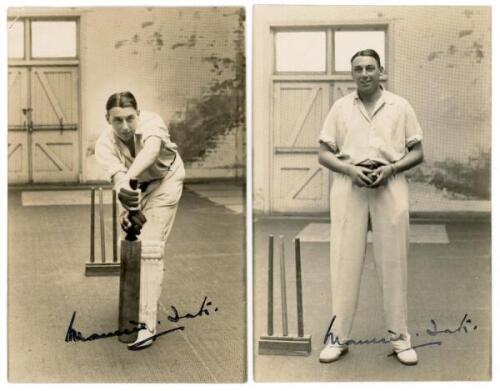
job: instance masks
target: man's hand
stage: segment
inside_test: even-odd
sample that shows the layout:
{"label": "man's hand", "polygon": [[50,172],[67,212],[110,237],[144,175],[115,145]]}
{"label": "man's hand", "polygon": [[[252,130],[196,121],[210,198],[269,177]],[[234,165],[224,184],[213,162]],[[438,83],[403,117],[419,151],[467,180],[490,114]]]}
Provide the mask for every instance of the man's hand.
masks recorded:
{"label": "man's hand", "polygon": [[139,210],[133,211],[126,213],[124,213],[121,217],[120,225],[122,229],[126,232],[133,230],[137,236],[139,235],[143,226],[147,220],[143,213]]}
{"label": "man's hand", "polygon": [[394,173],[394,171],[391,165],[386,165],[378,168],[374,171],[374,175],[376,175],[376,178],[370,187],[375,188],[381,186],[385,186],[388,180]]}
{"label": "man's hand", "polygon": [[348,174],[355,185],[361,187],[370,187],[373,182],[370,177],[375,172],[365,167],[352,165],[349,168]]}
{"label": "man's hand", "polygon": [[119,186],[118,197],[119,200],[125,209],[130,210],[134,210],[139,208],[140,198],[140,190],[134,190],[130,187],[128,179],[121,182]]}

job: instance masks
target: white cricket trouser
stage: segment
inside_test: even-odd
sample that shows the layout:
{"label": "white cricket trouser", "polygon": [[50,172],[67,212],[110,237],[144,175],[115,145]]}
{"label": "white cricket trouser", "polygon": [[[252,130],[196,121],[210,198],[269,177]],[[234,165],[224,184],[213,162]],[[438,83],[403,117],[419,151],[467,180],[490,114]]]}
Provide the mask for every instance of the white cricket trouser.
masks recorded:
{"label": "white cricket trouser", "polygon": [[330,254],[333,315],[337,315],[331,331],[341,342],[349,339],[357,304],[366,249],[368,219],[371,218],[375,264],[383,294],[384,312],[387,329],[405,336],[405,341],[392,342],[396,349],[405,349],[410,347],[410,338],[407,328],[407,263],[409,220],[408,184],[404,175],[398,174],[390,178],[385,186],[372,189],[356,186],[348,176],[335,173],[330,196],[331,218],[331,235]]}

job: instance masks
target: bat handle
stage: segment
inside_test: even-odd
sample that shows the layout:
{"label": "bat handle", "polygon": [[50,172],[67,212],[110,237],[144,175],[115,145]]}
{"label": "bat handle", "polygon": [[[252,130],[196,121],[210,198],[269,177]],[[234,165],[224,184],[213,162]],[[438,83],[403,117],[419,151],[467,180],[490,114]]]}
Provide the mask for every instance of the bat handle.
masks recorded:
{"label": "bat handle", "polygon": [[[137,240],[137,236],[132,227],[131,228],[131,229],[127,231],[126,238],[124,238],[128,241],[135,241]],[[138,186],[138,180],[136,179],[130,179],[129,183],[130,187],[134,190],[137,190]],[[136,211],[133,210],[128,212],[129,219],[130,221],[130,216],[132,216]]]}

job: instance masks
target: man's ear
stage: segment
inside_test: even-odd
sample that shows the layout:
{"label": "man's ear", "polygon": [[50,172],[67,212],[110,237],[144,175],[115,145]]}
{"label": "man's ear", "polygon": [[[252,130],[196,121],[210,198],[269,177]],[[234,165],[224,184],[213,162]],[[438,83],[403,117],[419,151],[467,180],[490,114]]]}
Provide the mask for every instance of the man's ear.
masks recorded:
{"label": "man's ear", "polygon": [[383,74],[385,73],[385,68],[382,66],[380,66],[380,73]]}
{"label": "man's ear", "polygon": [[137,109],[137,116],[140,116],[140,111],[141,110]]}
{"label": "man's ear", "polygon": [[110,118],[108,113],[106,113],[105,117],[107,122],[110,124]]}

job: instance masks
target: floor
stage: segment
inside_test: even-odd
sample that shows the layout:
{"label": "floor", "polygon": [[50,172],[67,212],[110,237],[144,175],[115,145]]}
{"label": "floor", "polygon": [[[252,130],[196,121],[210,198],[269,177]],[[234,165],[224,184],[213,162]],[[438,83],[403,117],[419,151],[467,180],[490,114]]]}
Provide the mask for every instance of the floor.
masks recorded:
{"label": "floor", "polygon": [[[72,314],[76,311],[74,327],[86,335],[113,331],[117,329],[118,277],[84,277],[84,270],[89,258],[89,190],[40,192],[9,190],[8,220],[9,282],[8,323],[9,381],[14,382],[241,382],[246,380],[245,252],[244,189],[236,184],[187,184],[167,250],[168,258],[160,307],[160,327],[173,328],[167,318],[172,305],[184,312],[196,312],[206,295],[213,304],[210,315],[183,321],[184,330],[165,335],[144,351],[132,352],[114,338],[68,344],[64,340]],[[256,352],[259,337],[266,334],[268,235],[284,235],[290,333],[296,333],[295,286],[292,239],[298,236],[302,239],[302,265],[305,332],[312,336],[312,353],[305,357],[254,355],[254,377],[256,381],[485,380],[490,378],[491,332],[491,232],[489,222],[483,220],[415,221],[411,224],[409,271],[409,323],[414,343],[441,342],[418,349],[420,361],[416,367],[403,367],[390,353],[389,347],[384,345],[357,346],[335,364],[319,364],[318,356],[329,320],[330,295],[328,249],[328,224],[326,219],[256,217],[254,224],[254,348]],[[381,298],[369,243],[353,337],[383,336],[384,327]],[[469,331],[430,337],[426,332],[434,319],[441,328],[455,329],[466,314],[471,321]],[[112,254],[110,190],[103,194],[106,232],[106,254]],[[275,331],[281,332],[279,274],[274,270]]]}
{"label": "floor", "polygon": [[[400,380],[488,380],[491,375],[491,259],[489,222],[451,221],[429,224],[428,231],[422,222],[412,225],[413,231],[416,226],[421,233],[414,238],[432,239],[432,232],[438,232],[440,237],[448,240],[413,240],[410,246],[408,299],[409,323],[410,332],[413,336],[413,345],[442,342],[417,349],[420,361],[417,366],[409,367],[401,365],[391,353],[390,346],[382,344],[353,346],[341,360],[330,364],[319,364],[318,357],[330,319],[329,242],[321,239],[324,234],[318,227],[328,230],[328,224],[308,219],[270,218],[260,217],[254,221],[254,350],[258,349],[258,339],[267,334],[267,311],[268,237],[284,235],[288,323],[289,335],[297,335],[296,284],[292,240],[308,232],[308,240],[301,241],[301,252],[305,334],[312,336],[312,352],[306,357],[254,355],[254,376],[257,381],[282,382]],[[358,309],[355,317],[352,339],[385,338],[381,293],[373,264],[372,245],[369,244],[362,279]],[[274,296],[274,335],[282,335],[279,259],[278,246],[275,241]],[[431,320],[436,322],[438,329],[456,329],[466,314],[471,321],[466,323],[468,331],[430,336],[426,330],[432,327]]]}
{"label": "floor", "polygon": [[[8,249],[9,253],[8,276],[8,324],[9,382],[244,382],[246,375],[245,216],[199,196],[186,188],[181,200],[175,224],[166,248],[167,258],[159,316],[159,332],[182,324],[186,329],[167,334],[158,339],[151,348],[136,352],[129,351],[116,337],[84,342],[64,342],[72,314],[76,312],[73,327],[85,335],[110,332],[117,330],[119,277],[84,277],[85,263],[89,261],[89,205],[57,192],[40,197],[36,207],[35,194],[14,190],[9,191],[8,218]],[[197,313],[205,296],[212,304],[210,314],[172,324],[167,317],[172,314],[171,305],[181,313]],[[111,204],[104,202],[106,242],[106,252],[111,255]],[[80,201],[88,196],[89,190],[75,196]],[[53,199],[61,200],[54,206]]]}
{"label": "floor", "polygon": [[188,189],[194,192],[201,197],[205,198],[218,205],[221,205],[234,212],[240,214],[245,212],[245,199],[244,188],[240,185],[235,184],[231,185],[223,183],[200,183],[198,184],[194,183],[186,185]]}

